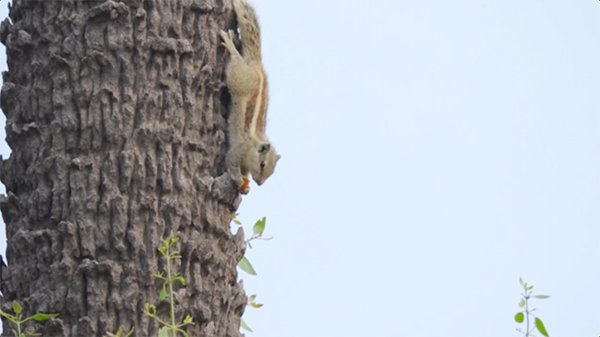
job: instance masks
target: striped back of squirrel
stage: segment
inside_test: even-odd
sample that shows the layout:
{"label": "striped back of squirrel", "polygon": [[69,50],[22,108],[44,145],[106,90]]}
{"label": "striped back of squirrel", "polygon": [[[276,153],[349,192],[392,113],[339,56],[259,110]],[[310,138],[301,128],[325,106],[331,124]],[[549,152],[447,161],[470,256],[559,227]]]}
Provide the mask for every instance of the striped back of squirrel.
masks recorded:
{"label": "striped back of squirrel", "polygon": [[268,105],[268,82],[264,71],[261,66],[258,72],[258,80],[260,85],[257,86],[257,92],[253,95],[251,95],[247,105],[245,116],[245,129],[250,135],[259,137],[260,138],[265,138],[266,120],[266,116]]}
{"label": "striped back of squirrel", "polygon": [[245,0],[233,0],[233,6],[236,16],[240,33],[242,48],[241,53],[245,62],[256,72],[256,78],[253,73],[248,75],[252,78],[251,82],[256,84],[256,91],[250,94],[245,113],[244,120],[244,130],[251,136],[262,140],[266,139],[265,133],[266,125],[266,117],[268,102],[268,84],[261,57],[261,39],[259,22],[254,8]]}

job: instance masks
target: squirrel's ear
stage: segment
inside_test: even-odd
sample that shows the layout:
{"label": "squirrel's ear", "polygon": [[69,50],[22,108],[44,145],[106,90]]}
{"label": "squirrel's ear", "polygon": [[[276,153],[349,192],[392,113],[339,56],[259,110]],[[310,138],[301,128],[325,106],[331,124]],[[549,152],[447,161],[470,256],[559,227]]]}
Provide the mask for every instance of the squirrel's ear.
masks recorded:
{"label": "squirrel's ear", "polygon": [[264,143],[266,144],[261,145],[259,149],[259,153],[265,153],[269,151],[270,149],[270,144],[268,143]]}
{"label": "squirrel's ear", "polygon": [[277,159],[278,161],[281,157],[281,155],[277,155],[276,161]]}

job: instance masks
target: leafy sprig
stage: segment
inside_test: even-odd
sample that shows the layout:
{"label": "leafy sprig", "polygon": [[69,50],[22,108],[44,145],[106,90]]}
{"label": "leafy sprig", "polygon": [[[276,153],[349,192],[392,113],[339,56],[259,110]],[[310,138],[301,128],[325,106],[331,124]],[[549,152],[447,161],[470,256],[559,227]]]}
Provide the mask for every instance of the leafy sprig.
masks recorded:
{"label": "leafy sprig", "polygon": [[179,252],[175,251],[174,247],[179,240],[174,237],[170,237],[162,240],[163,244],[158,250],[164,259],[166,267],[166,274],[161,273],[153,275],[154,278],[162,281],[162,285],[159,294],[159,301],[168,301],[169,305],[169,318],[166,320],[158,316],[156,306],[148,303],[145,303],[144,314],[159,323],[160,327],[158,337],[175,337],[179,334],[185,337],[189,337],[189,335],[184,329],[185,326],[194,324],[193,318],[187,314],[179,324],[176,319],[176,309],[174,295],[174,285],[177,283],[182,286],[186,286],[187,282],[181,275],[173,272],[172,261],[181,258]]}
{"label": "leafy sprig", "polygon": [[[517,331],[521,332],[526,337],[533,336],[533,332],[537,329],[540,334],[546,337],[549,337],[547,330],[541,318],[533,313],[536,309],[531,307],[530,301],[533,298],[542,300],[551,297],[547,295],[533,295],[533,285],[529,285],[520,278],[519,281],[523,289],[519,306],[522,310],[516,313],[514,317],[515,322],[521,324],[525,323],[525,329],[524,331],[518,328]],[[533,318],[534,325],[531,327],[531,319]]]}
{"label": "leafy sprig", "polygon": [[[258,240],[271,240],[273,237],[267,237],[269,238],[263,236],[266,226],[266,216],[256,222],[253,227],[252,234],[249,238],[245,240],[246,244],[249,248],[253,248],[252,242]],[[247,257],[243,256],[241,260],[239,261],[238,266],[241,270],[252,276],[256,276],[257,274],[254,268]],[[248,306],[256,309],[261,308],[264,304],[256,303],[256,294],[255,294],[248,297]],[[249,332],[253,332],[249,325],[241,318],[241,328]],[[232,220],[236,224],[241,226],[242,224],[236,217]]]}
{"label": "leafy sprig", "polygon": [[43,322],[50,319],[58,316],[58,314],[38,313],[25,318],[23,318],[23,308],[18,302],[14,301],[11,303],[12,314],[9,313],[2,310],[0,310],[0,315],[8,320],[15,325],[15,329],[12,330],[13,336],[18,337],[40,336],[40,334],[34,331],[23,331],[23,326],[27,321]]}

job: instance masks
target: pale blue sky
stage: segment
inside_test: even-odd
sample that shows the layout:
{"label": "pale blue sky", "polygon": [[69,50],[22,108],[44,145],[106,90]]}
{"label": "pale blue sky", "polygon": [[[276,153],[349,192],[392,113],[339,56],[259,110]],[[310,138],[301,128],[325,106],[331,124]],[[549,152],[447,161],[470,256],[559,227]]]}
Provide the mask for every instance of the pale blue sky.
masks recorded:
{"label": "pale blue sky", "polygon": [[247,336],[276,337],[432,337],[519,336],[512,318],[518,308],[520,275],[552,298],[536,304],[552,337],[596,337],[600,330],[600,2],[591,0],[537,0],[369,1],[344,0],[291,2],[270,0],[253,0],[262,21],[265,65],[272,85],[268,134],[283,156],[275,174],[263,187],[254,186],[241,205],[240,217],[248,226],[262,216],[268,216],[267,233],[275,239],[259,243],[247,254],[260,274],[256,277],[244,276],[247,293],[258,293],[258,301],[266,305],[259,310],[248,309],[245,319],[256,332]]}

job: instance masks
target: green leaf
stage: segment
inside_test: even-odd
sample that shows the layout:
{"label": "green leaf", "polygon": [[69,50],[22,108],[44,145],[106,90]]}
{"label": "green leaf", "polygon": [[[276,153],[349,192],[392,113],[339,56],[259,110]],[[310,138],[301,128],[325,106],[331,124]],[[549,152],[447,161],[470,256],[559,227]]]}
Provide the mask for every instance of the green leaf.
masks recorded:
{"label": "green leaf", "polygon": [[107,332],[107,336],[110,337],[120,337],[122,333],[122,331],[121,327],[119,327],[116,333]]}
{"label": "green leaf", "polygon": [[546,299],[550,297],[549,295],[535,295],[534,297],[538,299]]}
{"label": "green leaf", "polygon": [[262,307],[264,305],[262,304],[256,303],[256,294],[255,294],[248,296],[248,305],[252,307],[257,309]]}
{"label": "green leaf", "polygon": [[162,273],[158,274],[152,274],[151,277],[156,279],[165,280],[165,278],[162,274]]}
{"label": "green leaf", "polygon": [[16,314],[18,315],[19,314],[22,312],[22,308],[20,304],[18,302],[14,301],[12,303],[12,311]]}
{"label": "green leaf", "polygon": [[524,306],[525,308],[526,302],[524,299],[521,299],[521,301],[519,303],[519,307],[523,308]]}
{"label": "green leaf", "polygon": [[176,275],[173,279],[174,281],[178,281],[182,286],[186,286],[187,283],[184,277],[180,275]]}
{"label": "green leaf", "polygon": [[541,319],[537,317],[535,319],[535,325],[538,330],[543,336],[548,337],[548,334],[544,325]]}
{"label": "green leaf", "polygon": [[166,299],[167,295],[166,285],[163,285],[163,286],[160,292],[159,293],[159,299],[160,301],[164,301]]}
{"label": "green leaf", "polygon": [[236,213],[233,218],[232,221],[234,223],[238,225],[242,225],[241,221],[238,219],[239,213]]}
{"label": "green leaf", "polygon": [[244,256],[240,262],[238,263],[238,267],[242,270],[251,275],[257,275],[256,271],[254,269],[247,258]]}
{"label": "green leaf", "polygon": [[124,333],[122,327],[119,327],[116,333],[112,333],[108,332],[107,335],[110,337],[130,337],[133,335],[134,329],[133,327],[128,333],[124,335]]}
{"label": "green leaf", "polygon": [[169,337],[169,331],[170,331],[169,327],[165,326],[159,330],[158,337]]}
{"label": "green leaf", "polygon": [[241,321],[241,328],[249,332],[253,332],[253,331],[246,323],[242,318]]}
{"label": "green leaf", "polygon": [[261,237],[263,233],[265,229],[266,223],[266,217],[261,218],[263,219],[258,220],[255,224],[253,228],[253,231],[254,235]]}
{"label": "green leaf", "polygon": [[187,325],[189,324],[193,324],[194,322],[193,323],[193,319],[189,314],[187,315],[186,315],[183,321],[183,324]]}
{"label": "green leaf", "polygon": [[156,306],[151,304],[146,303],[145,306],[145,311],[147,314],[152,316],[156,314]]}
{"label": "green leaf", "polygon": [[514,320],[518,323],[523,323],[524,319],[524,314],[523,312],[519,312],[515,315]]}
{"label": "green leaf", "polygon": [[42,313],[38,313],[36,314],[31,316],[30,318],[38,322],[42,322],[47,320],[51,318],[54,318],[60,316],[57,314],[50,314]]}
{"label": "green leaf", "polygon": [[107,335],[110,337],[122,337],[123,332],[122,327],[119,327],[116,333],[107,332]]}
{"label": "green leaf", "polygon": [[12,322],[14,322],[18,319],[16,317],[1,310],[0,311],[0,316],[1,316],[8,319]]}
{"label": "green leaf", "polygon": [[526,285],[526,284],[520,276],[519,281],[521,286],[525,287]]}
{"label": "green leaf", "polygon": [[530,286],[529,286],[526,288],[528,291],[533,289],[535,287],[532,285]]}

